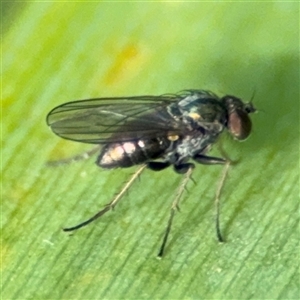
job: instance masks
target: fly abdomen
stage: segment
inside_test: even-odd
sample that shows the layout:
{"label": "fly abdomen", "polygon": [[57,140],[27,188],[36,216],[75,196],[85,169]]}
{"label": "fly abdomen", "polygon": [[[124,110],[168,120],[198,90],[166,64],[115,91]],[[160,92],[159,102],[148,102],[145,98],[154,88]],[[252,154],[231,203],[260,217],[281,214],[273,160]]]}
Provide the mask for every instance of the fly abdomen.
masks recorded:
{"label": "fly abdomen", "polygon": [[170,145],[171,141],[166,138],[152,138],[154,139],[132,141],[116,143],[108,144],[103,148],[96,162],[100,167],[105,168],[114,168],[119,167],[124,168],[143,163],[151,159],[159,158],[166,150]]}

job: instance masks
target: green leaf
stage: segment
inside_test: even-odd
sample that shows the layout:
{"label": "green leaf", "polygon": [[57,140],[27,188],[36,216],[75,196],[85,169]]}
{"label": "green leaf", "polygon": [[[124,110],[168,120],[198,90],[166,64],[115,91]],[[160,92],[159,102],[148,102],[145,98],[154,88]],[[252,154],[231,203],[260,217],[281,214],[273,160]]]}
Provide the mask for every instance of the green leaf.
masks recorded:
{"label": "green leaf", "polygon": [[[2,212],[2,299],[299,299],[299,5],[291,2],[209,2],[205,3],[163,2],[41,2],[2,6]],[[227,242],[221,245],[215,241],[213,198],[223,168],[219,167],[198,165],[193,175],[196,185],[190,180],[182,199],[181,212],[176,214],[170,238],[162,261],[156,258],[169,215],[170,207],[182,178],[171,169],[157,173],[146,170],[117,207],[95,222],[71,235],[62,232],[61,228],[74,225],[90,217],[112,199],[137,168],[107,171],[94,166],[95,158],[54,168],[45,165],[47,161],[64,158],[88,150],[88,146],[61,140],[48,129],[45,122],[46,114],[55,106],[70,100],[97,97],[171,93],[192,88],[209,89],[221,95],[231,94],[248,100],[255,90],[254,102],[260,112],[253,116],[253,134],[242,144],[224,136],[222,145],[230,157],[240,162],[231,168],[222,193],[221,227]]]}

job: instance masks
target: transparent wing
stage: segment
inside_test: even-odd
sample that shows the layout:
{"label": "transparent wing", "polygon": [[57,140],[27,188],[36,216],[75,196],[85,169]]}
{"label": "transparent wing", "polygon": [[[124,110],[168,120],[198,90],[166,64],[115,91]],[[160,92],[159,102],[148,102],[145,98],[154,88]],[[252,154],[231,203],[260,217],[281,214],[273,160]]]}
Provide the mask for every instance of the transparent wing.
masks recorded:
{"label": "transparent wing", "polygon": [[111,142],[126,141],[143,138],[151,138],[182,133],[185,129],[184,125],[173,118],[168,112],[166,108],[169,105],[181,99],[181,95],[165,95],[161,96],[147,96],[120,98],[99,98],[87,100],[83,100],[66,103],[55,108],[47,115],[47,124],[50,126],[54,133],[63,138],[86,143],[93,143],[98,144]]}

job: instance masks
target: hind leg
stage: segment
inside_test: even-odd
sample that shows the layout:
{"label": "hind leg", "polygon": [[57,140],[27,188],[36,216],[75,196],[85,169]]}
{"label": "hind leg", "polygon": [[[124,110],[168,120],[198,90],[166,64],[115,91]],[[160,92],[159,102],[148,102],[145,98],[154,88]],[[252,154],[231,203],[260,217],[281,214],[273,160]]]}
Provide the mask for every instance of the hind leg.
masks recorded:
{"label": "hind leg", "polygon": [[65,231],[73,231],[85,226],[97,219],[99,218],[107,212],[113,209],[122,198],[125,193],[129,189],[139,176],[142,172],[145,169],[146,165],[142,165],[131,177],[120,192],[115,196],[113,200],[109,203],[101,210],[89,219],[79,224],[72,227],[62,229]]}

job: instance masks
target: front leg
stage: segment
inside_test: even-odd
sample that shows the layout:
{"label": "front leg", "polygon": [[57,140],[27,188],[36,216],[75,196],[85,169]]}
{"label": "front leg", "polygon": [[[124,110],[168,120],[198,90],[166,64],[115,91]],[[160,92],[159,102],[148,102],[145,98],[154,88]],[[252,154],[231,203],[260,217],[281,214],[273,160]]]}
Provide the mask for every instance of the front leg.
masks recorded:
{"label": "front leg", "polygon": [[193,158],[197,163],[208,165],[222,164],[226,164],[227,160],[223,158],[208,156],[200,154],[196,154]]}

